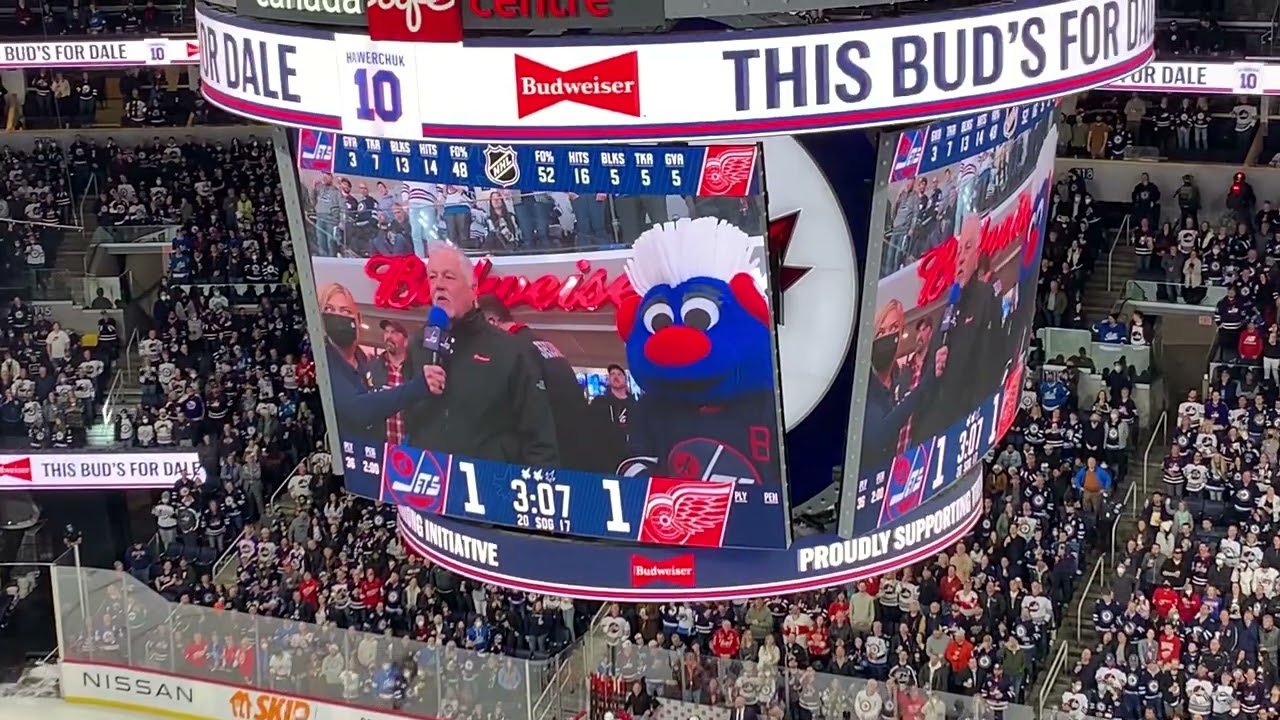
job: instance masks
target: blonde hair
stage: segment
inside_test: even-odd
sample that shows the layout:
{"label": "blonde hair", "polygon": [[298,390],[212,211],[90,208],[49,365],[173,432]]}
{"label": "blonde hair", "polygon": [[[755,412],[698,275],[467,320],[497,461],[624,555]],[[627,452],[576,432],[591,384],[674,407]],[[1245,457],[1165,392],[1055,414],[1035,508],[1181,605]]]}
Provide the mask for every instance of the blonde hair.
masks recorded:
{"label": "blonde hair", "polygon": [[901,316],[903,325],[905,326],[906,318],[905,309],[902,302],[895,298],[890,300],[877,311],[873,328],[873,332],[889,319],[890,315],[895,313]]}
{"label": "blonde hair", "polygon": [[341,284],[336,282],[329,282],[318,287],[317,292],[317,301],[318,305],[321,310],[327,305],[336,297],[343,299],[354,309],[358,310],[358,305],[351,291]]}

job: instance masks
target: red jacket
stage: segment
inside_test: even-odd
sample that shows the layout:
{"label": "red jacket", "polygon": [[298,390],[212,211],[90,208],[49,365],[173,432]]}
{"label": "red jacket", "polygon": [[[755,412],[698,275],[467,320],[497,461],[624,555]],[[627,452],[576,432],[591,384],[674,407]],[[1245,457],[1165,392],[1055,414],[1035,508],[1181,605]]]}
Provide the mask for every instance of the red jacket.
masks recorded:
{"label": "red jacket", "polygon": [[1201,603],[1201,599],[1199,595],[1195,593],[1188,595],[1184,593],[1179,595],[1177,609],[1178,615],[1182,623],[1189,623],[1197,614]]}
{"label": "red jacket", "polygon": [[952,640],[948,645],[945,652],[945,656],[953,671],[958,673],[966,669],[974,648],[973,644],[966,639],[962,640]]}
{"label": "red jacket", "polygon": [[1158,639],[1158,659],[1161,664],[1171,663],[1180,659],[1182,648],[1182,639],[1176,634],[1161,634]]}
{"label": "red jacket", "polygon": [[740,639],[738,634],[732,629],[726,629],[722,627],[714,632],[711,642],[711,648],[713,653],[718,656],[724,658],[734,658],[738,654],[740,647]]}
{"label": "red jacket", "polygon": [[1152,595],[1152,605],[1160,617],[1165,618],[1170,617],[1172,612],[1177,608],[1179,599],[1178,594],[1173,588],[1166,586],[1161,586],[1154,591]]}
{"label": "red jacket", "polygon": [[954,576],[948,575],[943,577],[939,584],[940,593],[944,602],[949,603],[954,602],[955,596],[964,586],[963,582],[959,576]]}
{"label": "red jacket", "polygon": [[1263,340],[1259,332],[1255,330],[1252,331],[1246,330],[1240,334],[1238,342],[1238,352],[1241,357],[1248,360],[1257,360],[1262,357],[1263,347]]}

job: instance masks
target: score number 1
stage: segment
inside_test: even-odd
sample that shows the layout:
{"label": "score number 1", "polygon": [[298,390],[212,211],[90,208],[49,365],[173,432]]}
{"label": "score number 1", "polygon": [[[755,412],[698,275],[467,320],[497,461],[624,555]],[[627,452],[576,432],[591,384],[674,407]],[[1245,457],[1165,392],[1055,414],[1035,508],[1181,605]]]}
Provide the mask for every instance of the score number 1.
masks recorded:
{"label": "score number 1", "polygon": [[[611,534],[629,534],[633,531],[631,524],[625,520],[621,492],[620,479],[605,477],[600,479],[602,488],[609,497],[609,516],[604,529]],[[465,513],[483,518],[487,515],[487,509],[480,496],[477,469],[472,461],[459,461],[458,468],[464,477],[467,495],[463,507]],[[569,493],[565,488],[563,513],[565,517],[570,517],[571,513],[568,504]]]}
{"label": "score number 1", "polygon": [[402,93],[399,77],[392,71],[383,69],[370,73],[368,69],[360,68],[354,72],[353,80],[357,87],[357,102],[356,115],[359,120],[392,123],[397,122],[403,115]]}

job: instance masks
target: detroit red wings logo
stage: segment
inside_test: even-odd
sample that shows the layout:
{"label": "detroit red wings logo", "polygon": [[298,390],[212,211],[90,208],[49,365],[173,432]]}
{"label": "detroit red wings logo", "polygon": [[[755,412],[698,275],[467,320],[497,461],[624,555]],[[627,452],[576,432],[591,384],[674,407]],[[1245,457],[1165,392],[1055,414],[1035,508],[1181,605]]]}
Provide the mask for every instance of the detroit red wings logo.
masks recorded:
{"label": "detroit red wings logo", "polygon": [[645,543],[707,547],[722,547],[725,527],[733,498],[735,482],[715,482],[654,477],[649,480],[648,494],[638,540]]}
{"label": "detroit red wings logo", "polygon": [[707,146],[697,195],[740,197],[748,195],[756,164],[757,150],[756,146]]}
{"label": "detroit red wings logo", "polygon": [[1016,358],[1007,375],[996,421],[997,425],[997,438],[1003,438],[1010,429],[1018,414],[1021,395],[1021,389],[1025,368],[1021,358]]}

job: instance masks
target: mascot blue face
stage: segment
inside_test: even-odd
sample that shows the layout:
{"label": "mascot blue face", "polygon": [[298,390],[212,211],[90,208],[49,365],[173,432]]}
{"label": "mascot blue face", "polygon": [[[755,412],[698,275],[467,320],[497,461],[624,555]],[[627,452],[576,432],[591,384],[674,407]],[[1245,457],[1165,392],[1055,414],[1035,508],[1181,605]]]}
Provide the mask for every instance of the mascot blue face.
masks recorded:
{"label": "mascot blue face", "polygon": [[711,277],[693,277],[674,286],[662,284],[652,287],[644,296],[631,298],[618,312],[618,330],[625,343],[629,370],[643,391],[658,397],[708,404],[773,389],[774,376],[767,304],[750,275],[738,274],[728,282]]}

